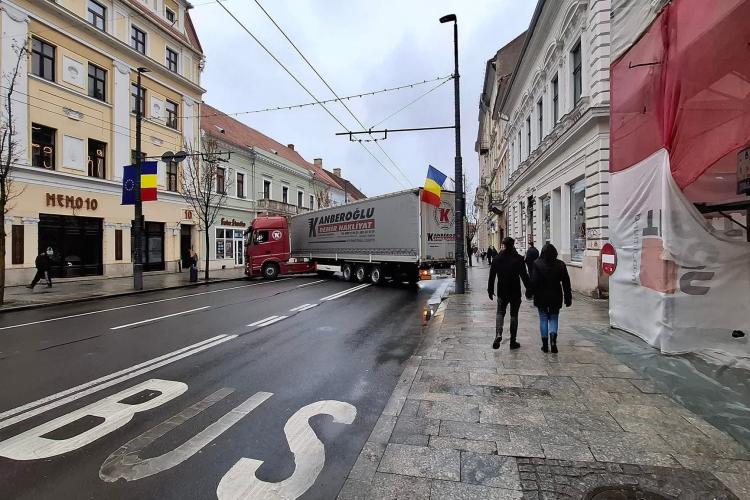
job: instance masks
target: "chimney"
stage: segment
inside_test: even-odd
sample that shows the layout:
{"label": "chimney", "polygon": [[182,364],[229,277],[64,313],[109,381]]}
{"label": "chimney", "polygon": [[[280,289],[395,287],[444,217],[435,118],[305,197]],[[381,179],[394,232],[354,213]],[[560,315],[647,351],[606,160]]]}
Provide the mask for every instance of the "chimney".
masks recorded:
{"label": "chimney", "polygon": [[341,177],[341,169],[339,168],[335,168],[334,167],[333,172],[336,177]]}
{"label": "chimney", "polygon": [[293,151],[295,150],[295,148],[294,144],[288,144],[287,147]]}
{"label": "chimney", "polygon": [[314,161],[314,165],[321,168],[323,167],[323,162],[322,158],[315,158]]}

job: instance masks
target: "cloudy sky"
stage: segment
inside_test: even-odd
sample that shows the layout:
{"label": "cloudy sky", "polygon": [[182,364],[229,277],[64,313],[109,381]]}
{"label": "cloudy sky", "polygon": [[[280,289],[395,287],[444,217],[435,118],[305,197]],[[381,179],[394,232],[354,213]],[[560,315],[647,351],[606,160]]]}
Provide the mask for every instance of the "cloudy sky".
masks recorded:
{"label": "cloudy sky", "polygon": [[[452,24],[441,25],[437,19],[450,12],[458,15],[463,166],[471,186],[476,186],[478,162],[474,147],[477,130],[477,112],[486,61],[498,49],[527,28],[535,5],[535,0],[275,0],[259,1],[340,97],[449,75],[453,72]],[[239,116],[240,120],[285,144],[292,142],[305,159],[323,158],[325,169],[341,168],[343,174],[369,196],[423,184],[428,163],[453,176],[455,146],[453,130],[391,134],[380,144],[397,166],[373,143],[363,144],[392,172],[392,176],[359,144],[334,134],[345,130],[318,105],[291,111],[276,111]],[[311,98],[218,4],[204,0],[196,0],[192,15],[208,61],[201,82],[206,91],[204,101],[228,113],[310,102]],[[252,0],[226,0],[222,3],[246,25],[320,101],[334,97],[326,88]],[[451,80],[401,112],[381,124],[376,128],[399,128],[453,125],[453,84]],[[362,124],[371,127],[437,85],[438,82],[346,102]],[[327,106],[350,131],[362,129],[340,103]]]}

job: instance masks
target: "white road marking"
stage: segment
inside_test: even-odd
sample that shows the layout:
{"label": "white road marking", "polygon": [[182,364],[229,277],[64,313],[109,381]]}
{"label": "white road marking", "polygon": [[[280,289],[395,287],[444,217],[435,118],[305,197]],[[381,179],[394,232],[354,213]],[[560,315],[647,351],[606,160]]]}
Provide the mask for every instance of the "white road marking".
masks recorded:
{"label": "white road marking", "polygon": [[350,288],[345,290],[325,297],[319,300],[324,301],[329,301],[334,300],[354,292],[358,291],[367,287],[371,286],[371,284],[367,283]]}
{"label": "white road marking", "polygon": [[253,326],[257,328],[261,328],[275,323],[283,320],[287,318],[289,316],[274,316],[276,317],[267,318],[266,320],[249,325],[247,326]]}
{"label": "white road marking", "polygon": [[278,317],[279,316],[271,316],[255,322],[247,325],[248,327],[252,327],[261,325],[261,324],[274,319]]}
{"label": "white road marking", "polygon": [[[0,429],[28,419],[49,410],[143,374],[224,343],[237,337],[237,335],[221,335],[146,362],[56,394],[5,412],[1,416]],[[29,408],[34,408],[27,411],[22,411]]]}
{"label": "white road marking", "polygon": [[191,294],[175,297],[168,298],[116,307],[59,317],[13,325],[0,327],[0,330],[17,328],[39,324],[103,313],[119,310],[137,307],[159,303],[183,299],[198,296],[206,295],[244,288],[258,286],[293,279],[291,278],[282,278],[272,281],[266,281],[250,284]]}
{"label": "white road marking", "polygon": [[320,304],[305,304],[299,307],[289,310],[295,312],[300,312],[308,310],[313,308],[319,305]]}
{"label": "white road marking", "polygon": [[351,424],[355,419],[357,412],[355,407],[348,403],[332,400],[311,403],[297,411],[287,422],[283,428],[290,448],[294,456],[295,469],[292,475],[281,482],[271,483],[256,478],[256,472],[263,462],[255,459],[240,458],[222,478],[217,488],[218,500],[252,499],[265,500],[276,499],[293,500],[304,494],[315,482],[325,463],[325,448],[309,424],[309,419],[314,416],[323,414],[332,416],[335,423]]}
{"label": "white road marking", "polygon": [[[76,450],[127,424],[136,413],[148,410],[164,404],[187,391],[188,387],[186,383],[157,379],[152,379],[127,389],[40,425],[0,442],[0,456],[16,460],[32,460],[52,457]],[[72,437],[61,439],[42,437],[85,416],[93,416],[103,418],[101,423]],[[142,403],[131,404],[120,402],[127,398],[148,390],[155,391],[158,395]]]}
{"label": "white road marking", "polygon": [[148,323],[157,321],[159,320],[173,317],[191,313],[197,311],[204,310],[210,308],[210,306],[205,306],[196,308],[167,315],[140,321],[128,324],[110,328],[110,330],[116,330],[130,327]]}
{"label": "white road marking", "polygon": [[301,288],[317,284],[329,281],[327,280],[319,280],[313,282],[300,285],[297,286],[297,288]]}

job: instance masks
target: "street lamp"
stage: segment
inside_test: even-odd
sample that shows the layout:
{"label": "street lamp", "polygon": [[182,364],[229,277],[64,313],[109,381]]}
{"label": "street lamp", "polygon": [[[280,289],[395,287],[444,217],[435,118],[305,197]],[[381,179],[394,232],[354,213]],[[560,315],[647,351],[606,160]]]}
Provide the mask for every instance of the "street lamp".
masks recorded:
{"label": "street lamp", "polygon": [[455,293],[461,294],[465,293],[465,283],[464,230],[463,226],[465,198],[463,184],[460,127],[460,97],[458,51],[458,39],[457,18],[455,14],[449,14],[440,18],[440,23],[454,22],[454,93],[455,115],[455,145],[456,149],[454,177],[455,181],[456,197],[455,220],[455,245],[456,267],[456,278]]}
{"label": "street lamp", "polygon": [[141,143],[142,133],[141,127],[142,121],[143,92],[141,84],[141,80],[142,74],[151,71],[144,67],[137,67],[137,73],[136,106],[136,128],[135,163],[136,169],[135,192],[135,197],[134,244],[135,244],[133,270],[134,290],[143,290],[143,223],[141,185],[142,161]]}

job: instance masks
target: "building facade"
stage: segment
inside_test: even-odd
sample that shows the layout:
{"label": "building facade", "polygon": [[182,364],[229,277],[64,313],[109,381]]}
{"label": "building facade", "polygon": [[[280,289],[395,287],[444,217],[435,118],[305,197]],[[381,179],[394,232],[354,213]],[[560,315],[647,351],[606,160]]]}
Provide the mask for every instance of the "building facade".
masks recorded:
{"label": "building facade", "polygon": [[552,242],[567,265],[574,289],[589,295],[600,296],[607,288],[607,279],[600,274],[598,258],[601,246],[608,240],[609,94],[610,1],[567,0],[558,2],[539,0],[522,51],[500,106],[500,112],[509,119],[503,130],[503,154],[509,160],[502,173],[504,186],[504,210],[508,234],[518,240],[522,249],[532,239],[539,248],[546,242]]}
{"label": "building facade", "polygon": [[[22,58],[11,103],[20,153],[12,173],[17,193],[4,220],[7,243],[6,263],[8,285],[26,283],[33,277],[35,256],[50,248],[52,252],[52,277],[121,276],[132,274],[131,237],[134,207],[121,205],[123,166],[133,163],[135,146],[135,106],[137,67],[149,70],[143,74],[143,115],[142,150],[145,157],[160,157],[164,152],[183,150],[185,143],[198,143],[201,95],[200,78],[204,57],[188,12],[190,5],[185,0],[158,0],[147,4],[136,0],[63,0],[51,1],[1,0],[0,5],[0,25],[3,35],[0,57],[4,77],[18,60],[17,49],[26,44],[30,53]],[[144,203],[145,229],[144,270],[149,271],[173,271],[179,268],[181,260],[197,239],[196,227],[178,190],[179,164],[158,162],[158,201]],[[0,93],[7,97],[8,88],[3,86]]]}

